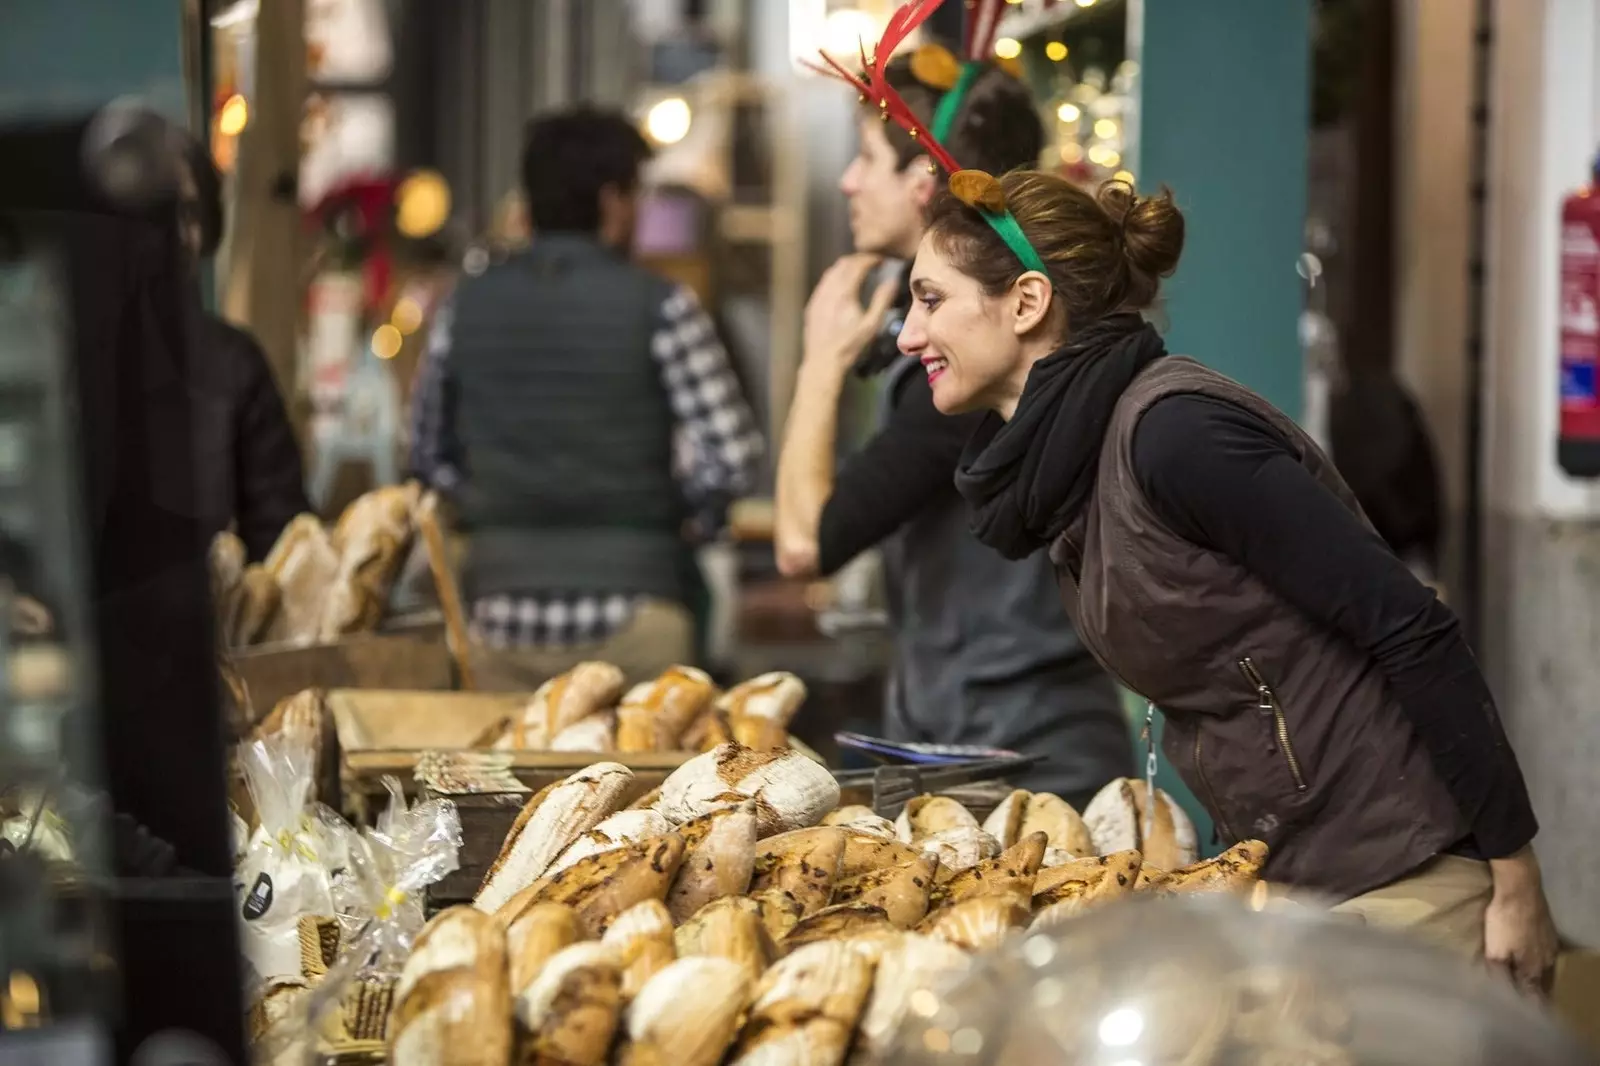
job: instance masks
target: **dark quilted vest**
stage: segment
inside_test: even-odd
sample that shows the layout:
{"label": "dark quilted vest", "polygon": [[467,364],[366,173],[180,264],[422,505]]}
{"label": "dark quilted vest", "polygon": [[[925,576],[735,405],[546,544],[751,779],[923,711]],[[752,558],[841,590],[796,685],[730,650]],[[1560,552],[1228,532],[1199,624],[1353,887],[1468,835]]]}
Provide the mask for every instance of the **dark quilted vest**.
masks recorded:
{"label": "dark quilted vest", "polygon": [[1347,898],[1397,879],[1465,836],[1466,826],[1424,747],[1369,656],[1293,607],[1242,566],[1171,531],[1153,511],[1137,483],[1130,454],[1137,421],[1153,402],[1176,393],[1198,393],[1231,402],[1266,420],[1291,444],[1305,468],[1359,515],[1353,494],[1307,435],[1263,399],[1191,359],[1172,357],[1155,362],[1123,394],[1108,426],[1095,492],[1085,512],[1052,547],[1064,601],[1081,637],[1107,668],[1164,712],[1164,753],[1213,817],[1226,842],[1255,837],[1271,845],[1268,879]]}

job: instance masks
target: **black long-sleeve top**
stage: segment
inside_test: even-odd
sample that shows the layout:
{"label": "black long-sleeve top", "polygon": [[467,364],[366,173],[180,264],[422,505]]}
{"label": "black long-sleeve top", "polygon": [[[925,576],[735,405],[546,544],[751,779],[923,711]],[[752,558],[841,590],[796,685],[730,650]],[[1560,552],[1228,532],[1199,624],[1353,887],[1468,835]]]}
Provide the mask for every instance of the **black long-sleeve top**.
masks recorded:
{"label": "black long-sleeve top", "polygon": [[1150,504],[1171,529],[1192,542],[1224,554],[1243,565],[1293,605],[1371,655],[1418,734],[1471,828],[1471,838],[1456,850],[1489,858],[1506,857],[1531,841],[1538,828],[1522,775],[1493,711],[1494,702],[1456,617],[1360,519],[1324,488],[1294,456],[1287,441],[1260,417],[1224,400],[1192,393],[1162,398],[1145,411],[1131,443],[1134,473]]}

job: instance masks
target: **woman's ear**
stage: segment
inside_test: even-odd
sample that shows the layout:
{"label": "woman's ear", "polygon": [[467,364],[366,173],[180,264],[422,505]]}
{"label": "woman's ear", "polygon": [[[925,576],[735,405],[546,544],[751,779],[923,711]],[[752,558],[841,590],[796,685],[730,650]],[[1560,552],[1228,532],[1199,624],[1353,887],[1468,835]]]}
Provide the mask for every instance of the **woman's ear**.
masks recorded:
{"label": "woman's ear", "polygon": [[1053,307],[1053,285],[1046,276],[1036,271],[1029,271],[1020,276],[1012,285],[1011,300],[1014,333],[1019,336],[1028,334],[1046,322]]}

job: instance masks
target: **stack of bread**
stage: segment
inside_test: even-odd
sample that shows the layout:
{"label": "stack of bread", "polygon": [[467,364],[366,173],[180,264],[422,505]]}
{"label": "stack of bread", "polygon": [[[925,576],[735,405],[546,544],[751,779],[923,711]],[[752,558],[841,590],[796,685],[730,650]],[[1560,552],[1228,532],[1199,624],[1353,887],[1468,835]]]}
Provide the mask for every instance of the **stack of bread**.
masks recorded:
{"label": "stack of bread", "polygon": [[392,1066],[508,1066],[512,1062],[645,1066],[829,1066],[872,1061],[886,1050],[915,989],[1022,930],[1046,928],[1128,895],[1247,891],[1256,884],[1266,846],[1250,840],[1211,860],[1195,862],[1193,829],[1159,789],[1152,797],[1141,782],[1117,781],[1092,804],[1086,819],[1053,794],[1014,792],[983,821],[949,797],[920,796],[892,822],[863,807],[838,807],[840,788],[828,770],[793,749],[756,749],[730,741],[687,761],[657,789],[624,808],[632,772],[617,763],[599,762],[534,795],[521,813],[473,903],[437,914],[418,941],[396,990],[386,1038]]}
{"label": "stack of bread", "polygon": [[290,521],[264,562],[246,565],[246,548],[236,535],[227,531],[214,538],[210,555],[213,601],[217,608],[220,640],[229,649],[264,643],[303,645],[332,642],[345,635],[376,629],[382,620],[390,592],[414,536],[415,516],[423,497],[418,483],[376,488],[350,503],[330,531],[315,515],[303,514]]}
{"label": "stack of bread", "polygon": [[622,670],[609,662],[587,661],[542,685],[520,713],[499,721],[472,745],[500,750],[547,750],[568,752],[629,753],[683,750],[704,752],[731,740],[759,750],[787,746],[787,728],[807,695],[804,683],[789,672],[762,674],[722,693],[708,675],[694,667],[673,666],[656,678],[628,688]]}

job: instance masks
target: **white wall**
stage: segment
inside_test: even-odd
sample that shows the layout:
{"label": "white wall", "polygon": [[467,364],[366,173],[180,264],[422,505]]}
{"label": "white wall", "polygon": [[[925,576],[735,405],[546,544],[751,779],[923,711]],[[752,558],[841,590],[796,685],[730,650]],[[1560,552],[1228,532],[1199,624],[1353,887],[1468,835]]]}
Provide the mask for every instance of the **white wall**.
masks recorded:
{"label": "white wall", "polygon": [[1600,488],[1565,477],[1555,462],[1558,384],[1557,333],[1558,222],[1562,198],[1585,182],[1600,135],[1600,81],[1596,77],[1600,32],[1595,0],[1495,0],[1496,39],[1492,84],[1488,221],[1486,443],[1486,496],[1489,508],[1520,516],[1570,519],[1600,517]]}

